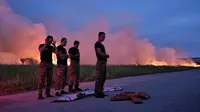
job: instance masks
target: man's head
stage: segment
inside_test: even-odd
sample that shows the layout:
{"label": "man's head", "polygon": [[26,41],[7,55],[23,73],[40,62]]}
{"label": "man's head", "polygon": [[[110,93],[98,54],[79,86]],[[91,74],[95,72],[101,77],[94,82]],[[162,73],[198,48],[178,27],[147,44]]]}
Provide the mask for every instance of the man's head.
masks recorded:
{"label": "man's head", "polygon": [[105,32],[99,32],[98,35],[98,40],[101,42],[105,40]]}
{"label": "man's head", "polygon": [[79,47],[79,44],[80,42],[76,40],[74,42],[74,47],[77,48]]}
{"label": "man's head", "polygon": [[66,46],[67,42],[67,39],[63,37],[61,40],[61,44],[62,46]]}
{"label": "man's head", "polygon": [[48,35],[45,40],[45,41],[48,45],[52,44],[53,40],[53,36],[49,35]]}

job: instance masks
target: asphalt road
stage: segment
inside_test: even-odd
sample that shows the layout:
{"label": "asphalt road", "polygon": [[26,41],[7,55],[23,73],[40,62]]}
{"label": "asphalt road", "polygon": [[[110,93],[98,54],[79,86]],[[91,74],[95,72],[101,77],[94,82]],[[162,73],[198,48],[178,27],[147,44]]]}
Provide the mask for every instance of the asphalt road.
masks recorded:
{"label": "asphalt road", "polygon": [[[200,112],[200,70],[193,70],[189,71],[179,72],[159,74],[145,76],[122,78],[120,79],[110,80],[106,82],[106,86],[110,86],[119,85],[127,91],[145,91],[153,98],[148,100],[143,101],[143,104],[135,104],[130,101],[126,101],[114,102],[109,101],[110,98],[120,92],[111,92],[107,94],[110,96],[103,99],[97,99],[93,97],[87,97],[87,98],[72,102],[58,103],[49,103],[57,98],[49,98],[45,100],[41,101],[37,101],[37,92],[32,92],[21,94],[0,97],[0,111],[3,112],[46,112],[123,112],[121,111],[130,112]],[[81,83],[81,88],[93,88],[95,83],[91,82],[92,83]]]}

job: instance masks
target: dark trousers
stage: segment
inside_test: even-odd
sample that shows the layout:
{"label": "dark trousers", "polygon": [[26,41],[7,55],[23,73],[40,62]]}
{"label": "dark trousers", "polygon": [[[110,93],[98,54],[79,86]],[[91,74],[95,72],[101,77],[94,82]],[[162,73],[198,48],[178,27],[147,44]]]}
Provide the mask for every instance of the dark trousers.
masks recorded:
{"label": "dark trousers", "polygon": [[38,95],[42,95],[42,92],[44,87],[45,79],[47,83],[46,84],[46,93],[47,95],[50,94],[50,91],[52,84],[53,68],[53,64],[52,63],[40,62],[40,77],[38,85]]}
{"label": "dark trousers", "polygon": [[73,87],[73,84],[76,88],[77,87],[79,86],[80,74],[80,63],[74,60],[71,60],[70,65],[70,75],[69,80],[70,78],[69,85],[71,87]]}
{"label": "dark trousers", "polygon": [[103,93],[104,85],[106,80],[106,76],[107,68],[106,70],[107,66],[106,68],[107,62],[105,61],[98,60],[96,64],[96,77],[95,88],[95,92],[96,94],[100,94]]}
{"label": "dark trousers", "polygon": [[56,83],[55,91],[56,89],[56,91],[63,90],[65,87],[66,82],[67,84],[66,80],[67,82],[67,65],[58,65],[57,68]]}

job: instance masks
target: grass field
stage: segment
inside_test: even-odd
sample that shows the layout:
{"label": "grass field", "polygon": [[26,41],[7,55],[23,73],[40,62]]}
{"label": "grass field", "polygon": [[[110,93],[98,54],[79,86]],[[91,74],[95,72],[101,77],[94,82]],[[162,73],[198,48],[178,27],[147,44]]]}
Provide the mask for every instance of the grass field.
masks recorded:
{"label": "grass field", "polygon": [[[39,66],[37,65],[0,65],[0,95],[4,95],[17,93],[35,90],[37,89],[37,85],[39,78]],[[182,67],[162,66],[157,67],[153,66],[142,66],[126,65],[122,65],[120,66],[108,66],[107,75],[107,79],[120,78],[122,77],[135,76],[150,74],[156,73],[171,72],[187,70],[192,69],[197,69],[199,68],[187,67]],[[94,81],[95,77],[95,66],[83,65],[81,67],[81,74],[80,78],[82,82],[85,81]],[[56,67],[54,66],[53,84],[54,82],[55,84]]]}

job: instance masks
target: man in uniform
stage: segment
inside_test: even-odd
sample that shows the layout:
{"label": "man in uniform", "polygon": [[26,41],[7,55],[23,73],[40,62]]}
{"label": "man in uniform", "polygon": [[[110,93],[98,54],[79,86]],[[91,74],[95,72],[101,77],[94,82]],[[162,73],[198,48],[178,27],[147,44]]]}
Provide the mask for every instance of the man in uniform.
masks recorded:
{"label": "man in uniform", "polygon": [[68,93],[64,91],[65,86],[66,82],[67,74],[67,62],[68,56],[65,48],[63,47],[66,46],[67,42],[67,39],[66,38],[62,38],[61,40],[61,44],[57,47],[58,54],[56,55],[57,57],[57,70],[56,81],[56,85],[55,92],[56,96],[61,96],[61,94],[66,94]]}
{"label": "man in uniform", "polygon": [[105,39],[105,33],[103,32],[99,32],[98,36],[98,40],[95,44],[95,46],[94,44],[97,59],[96,68],[96,75],[95,90],[95,97],[98,98],[104,98],[104,97],[109,95],[104,94],[103,89],[104,91],[104,84],[106,80],[106,72],[107,58],[109,58],[109,56],[110,55],[106,54],[106,51],[104,45],[102,43]]}
{"label": "man in uniform", "polygon": [[53,62],[52,55],[53,51],[56,55],[57,54],[57,50],[55,45],[56,41],[54,41],[52,36],[47,36],[46,40],[45,38],[45,42],[44,44],[40,44],[38,48],[40,53],[40,61],[41,59],[40,66],[40,80],[38,84],[38,99],[43,99],[42,93],[44,86],[45,80],[47,81],[46,90],[45,92],[47,97],[54,97],[50,94],[50,90],[52,85],[53,67],[52,60]]}
{"label": "man in uniform", "polygon": [[[77,91],[81,91],[83,90],[79,88],[79,84],[80,70],[80,53],[78,48],[79,46],[79,41],[75,40],[74,42],[74,46],[70,48],[68,52],[70,59],[71,63],[70,61],[70,77],[69,88],[69,92],[71,93]],[[74,88],[73,90],[73,86],[74,84]]]}

